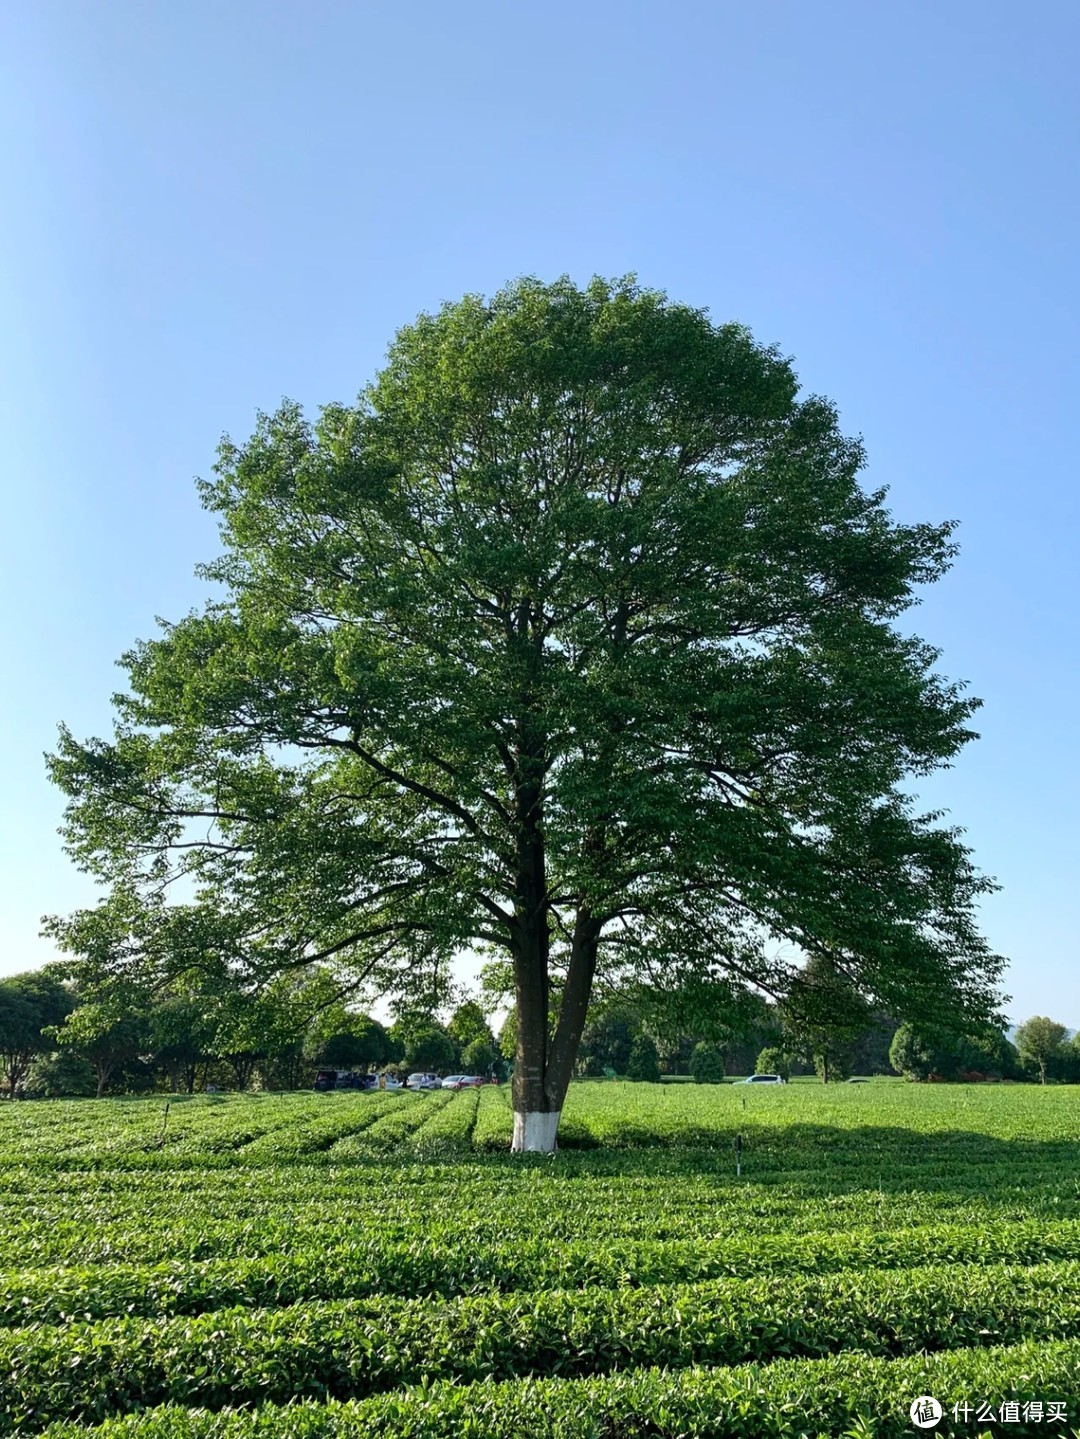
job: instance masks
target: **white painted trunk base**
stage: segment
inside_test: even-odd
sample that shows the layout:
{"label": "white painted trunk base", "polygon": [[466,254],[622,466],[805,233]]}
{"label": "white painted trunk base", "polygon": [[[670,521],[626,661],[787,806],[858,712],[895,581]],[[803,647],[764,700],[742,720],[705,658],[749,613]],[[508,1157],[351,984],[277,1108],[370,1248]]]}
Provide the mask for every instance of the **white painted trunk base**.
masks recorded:
{"label": "white painted trunk base", "polygon": [[556,1137],[561,1111],[547,1112],[515,1112],[511,1150],[515,1152],[554,1152],[557,1148]]}

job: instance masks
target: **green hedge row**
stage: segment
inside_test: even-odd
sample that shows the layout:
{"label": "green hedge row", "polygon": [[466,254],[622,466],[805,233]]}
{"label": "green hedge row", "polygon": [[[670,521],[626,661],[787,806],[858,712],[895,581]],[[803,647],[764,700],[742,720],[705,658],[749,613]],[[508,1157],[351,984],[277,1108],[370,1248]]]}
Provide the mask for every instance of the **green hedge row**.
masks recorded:
{"label": "green hedge row", "polygon": [[796,1360],[728,1369],[638,1370],[585,1380],[536,1380],[472,1384],[439,1383],[352,1402],[302,1403],[214,1413],[171,1406],[112,1420],[90,1430],[66,1422],[47,1429],[47,1439],[512,1439],[789,1439],[796,1434],[813,1439],[835,1439],[842,1435],[896,1439],[913,1434],[908,1405],[919,1394],[933,1394],[946,1408],[946,1419],[932,1433],[973,1439],[979,1428],[970,1421],[954,1425],[947,1411],[952,1403],[988,1402],[997,1410],[1003,1400],[1064,1400],[1071,1424],[1018,1423],[982,1432],[1013,1435],[1078,1434],[1076,1395],[1080,1394],[1080,1342],[1068,1341],[885,1360],[857,1352],[818,1361]]}
{"label": "green hedge row", "polygon": [[317,1114],[290,1125],[273,1129],[234,1151],[237,1163],[261,1165],[271,1165],[324,1152],[347,1136],[362,1133],[378,1122],[400,1102],[399,1096],[381,1092],[356,1095],[352,1102],[331,1101],[325,1113]]}
{"label": "green hedge row", "polygon": [[945,1226],[877,1235],[866,1232],[816,1236],[812,1245],[802,1236],[713,1241],[578,1241],[563,1243],[492,1237],[484,1245],[462,1243],[460,1237],[402,1240],[380,1233],[361,1235],[351,1244],[312,1246],[298,1253],[139,1265],[29,1269],[0,1275],[0,1326],[123,1315],[192,1314],[235,1306],[284,1306],[308,1299],[337,1300],[379,1295],[450,1297],[494,1291],[642,1287],[761,1275],[829,1274],[844,1270],[909,1269],[922,1266],[1028,1264],[1080,1259],[1080,1223],[1024,1221],[983,1226]]}
{"label": "green hedge row", "polygon": [[[368,1151],[366,1163],[333,1164],[335,1158],[353,1139],[338,1140],[329,1151],[330,1166],[295,1164],[275,1169],[235,1166],[228,1175],[187,1170],[167,1175],[146,1173],[81,1176],[62,1191],[6,1193],[0,1203],[0,1253],[26,1270],[39,1264],[144,1263],[272,1253],[286,1244],[293,1251],[347,1245],[359,1230],[404,1240],[429,1236],[466,1245],[487,1244],[494,1233],[507,1242],[572,1239],[586,1232],[596,1245],[648,1235],[651,1240],[695,1239],[699,1243],[787,1242],[798,1233],[807,1249],[818,1250],[825,1232],[873,1234],[918,1226],[999,1227],[1018,1212],[1014,1194],[1011,1204],[976,1203],[937,1193],[885,1196],[860,1190],[821,1200],[755,1186],[720,1185],[707,1173],[644,1179],[589,1173],[595,1155],[578,1155],[561,1176],[535,1166],[525,1174],[514,1159],[434,1163],[441,1150],[424,1136],[460,1132],[476,1093],[458,1095],[447,1108],[427,1110],[427,1098],[410,1103],[421,1124],[399,1149],[427,1156],[422,1163],[383,1162]],[[1076,1223],[1076,1185],[1069,1186],[1034,1195],[1024,1204],[1025,1226],[1043,1214],[1048,1224]],[[393,1189],[393,1204],[363,1202],[374,1178],[381,1193]],[[447,1144],[446,1159],[459,1157],[457,1138]]]}
{"label": "green hedge row", "polygon": [[[164,1172],[127,1171],[76,1176],[47,1173],[17,1187],[7,1183],[0,1209],[0,1254],[18,1257],[18,1265],[163,1261],[273,1252],[287,1239],[293,1249],[348,1243],[362,1218],[364,1232],[430,1234],[433,1224],[466,1243],[485,1242],[492,1231],[506,1238],[570,1238],[585,1232],[597,1242],[646,1234],[657,1241],[693,1237],[703,1241],[801,1233],[816,1246],[820,1231],[891,1230],[941,1224],[985,1226],[1017,1213],[1016,1194],[1003,1204],[937,1192],[891,1195],[865,1189],[819,1198],[772,1186],[724,1184],[713,1173],[617,1174],[614,1178],[596,1169],[603,1159],[627,1165],[628,1156],[565,1155],[545,1170],[534,1165],[524,1177],[519,1158],[487,1158],[448,1165],[429,1163],[436,1147],[423,1148],[425,1133],[460,1132],[480,1091],[457,1096],[448,1108],[420,1111],[422,1126],[409,1137],[409,1149],[429,1155],[424,1163],[403,1164],[396,1158],[385,1171],[369,1154],[367,1168],[392,1180],[394,1204],[357,1206],[358,1193],[369,1190],[368,1175],[352,1164],[333,1165],[349,1138],[329,1150],[330,1165]],[[1074,1183],[1024,1194],[1024,1215],[1075,1220],[1078,1208]]]}
{"label": "green hedge row", "polygon": [[409,1092],[391,1095],[389,1108],[371,1128],[342,1139],[327,1157],[331,1163],[347,1160],[351,1157],[391,1155],[405,1145],[417,1131],[430,1122],[434,1115],[455,1104],[460,1097],[449,1090],[415,1094]]}
{"label": "green hedge row", "polygon": [[26,1430],[66,1417],[87,1421],[168,1402],[215,1409],[250,1402],[286,1402],[293,1397],[359,1397],[440,1376],[464,1383],[529,1375],[587,1375],[645,1366],[729,1365],[788,1356],[822,1357],[847,1348],[886,1356],[984,1345],[1080,1337],[1080,1263],[1038,1266],[839,1274],[816,1279],[768,1278],[646,1290],[591,1290],[473,1298],[447,1303],[415,1302],[309,1303],[279,1310],[233,1311],[162,1321],[115,1319],[99,1323],[9,1330],[0,1337],[0,1431]]}
{"label": "green hedge row", "polygon": [[[480,1090],[474,1089],[457,1093],[453,1103],[432,1114],[409,1138],[409,1142],[417,1152],[429,1155],[443,1153],[465,1153],[471,1146],[471,1137],[479,1106]],[[429,1205],[433,1199],[442,1207],[445,1197],[428,1194],[427,1199]],[[455,1205],[459,1202],[460,1192],[456,1184],[453,1190]]]}

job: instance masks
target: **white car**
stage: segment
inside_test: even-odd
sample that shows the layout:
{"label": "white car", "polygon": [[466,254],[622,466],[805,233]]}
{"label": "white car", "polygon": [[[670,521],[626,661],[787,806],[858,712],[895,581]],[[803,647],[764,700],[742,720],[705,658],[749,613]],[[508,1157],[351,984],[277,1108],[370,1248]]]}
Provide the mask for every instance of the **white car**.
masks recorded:
{"label": "white car", "polygon": [[418,1072],[409,1075],[404,1086],[411,1090],[432,1090],[441,1088],[441,1081],[435,1074]]}
{"label": "white car", "polygon": [[756,1074],[735,1082],[739,1084],[784,1084],[787,1082],[782,1076],[774,1074]]}
{"label": "white car", "polygon": [[441,1080],[441,1087],[448,1089],[459,1089],[465,1086],[468,1076],[456,1074],[447,1076]]}

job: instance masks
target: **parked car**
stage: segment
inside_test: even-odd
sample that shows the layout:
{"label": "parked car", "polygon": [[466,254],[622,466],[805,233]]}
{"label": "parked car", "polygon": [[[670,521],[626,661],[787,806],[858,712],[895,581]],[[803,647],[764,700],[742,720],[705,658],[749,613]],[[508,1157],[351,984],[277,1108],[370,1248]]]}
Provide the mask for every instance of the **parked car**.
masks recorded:
{"label": "parked car", "polygon": [[433,1090],[441,1088],[441,1082],[438,1076],[432,1073],[424,1073],[418,1072],[409,1075],[404,1086],[412,1090]]}
{"label": "parked car", "polygon": [[454,1074],[444,1077],[441,1081],[441,1087],[448,1089],[459,1089],[463,1087],[468,1077],[460,1074]]}
{"label": "parked car", "polygon": [[735,1083],[748,1085],[753,1084],[784,1084],[787,1082],[782,1076],[774,1074],[756,1074],[744,1079],[737,1081]]}
{"label": "parked car", "polygon": [[478,1088],[483,1087],[486,1081],[482,1076],[465,1076],[460,1088]]}
{"label": "parked car", "polygon": [[377,1075],[348,1070],[323,1068],[317,1072],[313,1087],[316,1091],[341,1090],[349,1089],[356,1090],[377,1088],[378,1080]]}
{"label": "parked car", "polygon": [[388,1091],[399,1091],[405,1087],[404,1083],[393,1076],[386,1074],[384,1077],[385,1083],[383,1087]]}

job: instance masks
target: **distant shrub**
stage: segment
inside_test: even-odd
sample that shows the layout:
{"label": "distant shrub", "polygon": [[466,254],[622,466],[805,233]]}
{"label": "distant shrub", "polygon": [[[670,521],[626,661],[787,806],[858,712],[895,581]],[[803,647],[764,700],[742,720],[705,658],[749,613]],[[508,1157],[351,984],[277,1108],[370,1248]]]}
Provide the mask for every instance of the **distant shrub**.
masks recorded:
{"label": "distant shrub", "polygon": [[462,1065],[464,1072],[473,1075],[486,1076],[495,1065],[499,1057],[493,1045],[483,1038],[477,1038],[465,1046],[462,1052]]}
{"label": "distant shrub", "polygon": [[633,1041],[627,1065],[627,1075],[632,1080],[646,1082],[659,1083],[661,1076],[658,1050],[654,1041],[648,1035],[639,1035]]}
{"label": "distant shrub", "polygon": [[690,1059],[690,1073],[696,1083],[721,1083],[725,1076],[724,1064],[720,1050],[716,1045],[708,1041],[701,1041],[695,1046]]}
{"label": "distant shrub", "polygon": [[776,1074],[787,1080],[791,1074],[791,1063],[789,1057],[778,1047],[770,1046],[762,1049],[757,1058],[755,1069],[756,1074]]}
{"label": "distant shrub", "polygon": [[85,1060],[67,1051],[39,1056],[32,1065],[25,1086],[25,1092],[31,1098],[83,1097],[95,1095],[96,1081],[92,1066]]}

